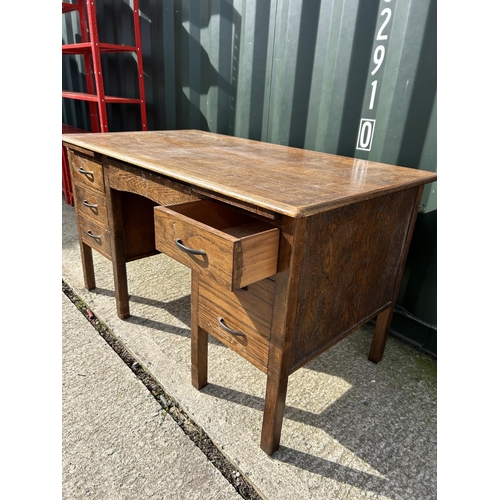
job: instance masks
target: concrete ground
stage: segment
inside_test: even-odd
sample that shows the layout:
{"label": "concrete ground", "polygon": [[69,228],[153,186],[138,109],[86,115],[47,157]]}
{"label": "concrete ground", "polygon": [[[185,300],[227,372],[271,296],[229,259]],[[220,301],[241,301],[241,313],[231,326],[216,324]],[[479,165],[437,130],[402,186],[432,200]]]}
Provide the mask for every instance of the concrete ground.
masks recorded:
{"label": "concrete ground", "polygon": [[[90,292],[84,289],[74,209],[62,202],[62,279],[186,413],[265,500],[310,499],[432,499],[437,497],[437,438],[436,433],[437,361],[394,338],[389,338],[383,361],[377,366],[367,360],[373,328],[365,326],[290,376],[280,449],[270,458],[259,447],[266,379],[264,374],[213,338],[209,344],[209,384],[199,392],[190,383],[190,271],[163,254],[127,264],[132,317],[124,321],[116,317],[111,263],[94,252],[97,288]],[[63,498],[70,500],[82,498],[111,499],[209,499],[242,498],[238,493],[162,408],[135,375],[102,338],[76,307],[63,295]]]}
{"label": "concrete ground", "polygon": [[138,499],[185,498],[205,500],[236,499],[241,498],[220,473],[168,415],[162,409],[146,388],[136,377],[67,297],[63,294],[63,473],[62,498],[67,499],[89,498],[108,499]]}

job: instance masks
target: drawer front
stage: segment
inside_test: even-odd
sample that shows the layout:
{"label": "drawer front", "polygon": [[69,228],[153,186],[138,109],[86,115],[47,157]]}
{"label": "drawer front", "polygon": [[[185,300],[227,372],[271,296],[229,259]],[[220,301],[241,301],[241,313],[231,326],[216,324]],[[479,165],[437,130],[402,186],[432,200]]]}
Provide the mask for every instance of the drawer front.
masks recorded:
{"label": "drawer front", "polygon": [[71,165],[73,181],[84,186],[88,186],[104,193],[103,167],[100,163],[92,159],[81,156],[71,151],[69,153],[69,160]]}
{"label": "drawer front", "polygon": [[107,208],[105,196],[103,194],[91,189],[85,188],[79,184],[75,184],[75,206],[78,212],[85,217],[103,226],[107,226]]}
{"label": "drawer front", "polygon": [[78,217],[79,230],[82,241],[108,258],[111,259],[110,239],[110,234],[108,230],[83,216],[80,214]]}
{"label": "drawer front", "polygon": [[206,280],[200,275],[199,284],[198,317],[199,326],[221,341],[264,372],[267,372],[267,364],[275,285],[272,280],[266,279],[235,292],[231,292],[210,280]]}
{"label": "drawer front", "polygon": [[155,208],[155,236],[157,249],[184,264],[194,269],[202,275],[209,277],[226,288],[233,291],[266,278],[275,274],[277,269],[279,229],[226,205],[207,200],[199,200],[188,203]]}

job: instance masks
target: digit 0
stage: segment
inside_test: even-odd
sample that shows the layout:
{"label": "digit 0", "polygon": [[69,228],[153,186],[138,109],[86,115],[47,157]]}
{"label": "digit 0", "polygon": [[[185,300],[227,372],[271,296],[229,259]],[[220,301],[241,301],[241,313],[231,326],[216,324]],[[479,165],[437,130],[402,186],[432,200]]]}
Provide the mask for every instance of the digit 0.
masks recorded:
{"label": "digit 0", "polygon": [[369,119],[361,119],[360,124],[357,143],[357,149],[365,150],[370,151],[374,134],[375,120]]}

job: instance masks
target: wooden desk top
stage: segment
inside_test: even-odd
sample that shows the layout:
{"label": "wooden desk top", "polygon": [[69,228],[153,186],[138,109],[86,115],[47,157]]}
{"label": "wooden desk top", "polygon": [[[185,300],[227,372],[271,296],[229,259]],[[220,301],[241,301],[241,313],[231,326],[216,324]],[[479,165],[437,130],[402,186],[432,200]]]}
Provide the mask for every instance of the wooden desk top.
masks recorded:
{"label": "wooden desk top", "polygon": [[61,137],[64,144],[78,146],[143,168],[156,173],[248,203],[292,217],[303,217],[362,200],[435,181],[438,175],[431,172],[278,145],[195,130],[176,130],[172,131],[152,131],[74,134],[65,134]]}

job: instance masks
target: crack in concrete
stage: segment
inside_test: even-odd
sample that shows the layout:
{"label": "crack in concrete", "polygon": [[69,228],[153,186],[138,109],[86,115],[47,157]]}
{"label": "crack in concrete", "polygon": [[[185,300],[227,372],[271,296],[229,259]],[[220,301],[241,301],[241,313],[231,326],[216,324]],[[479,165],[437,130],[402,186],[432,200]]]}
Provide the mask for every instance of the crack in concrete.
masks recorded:
{"label": "crack in concrete", "polygon": [[62,279],[62,291],[92,325],[99,334],[144,385],[164,410],[165,414],[170,416],[190,439],[204,454],[213,465],[233,487],[244,500],[264,500],[246,478],[238,467],[227,458],[198,424],[191,419],[174,398],[165,392],[161,386],[151,374],[145,370],[133,355],[123,344],[93,312],[90,308],[74,291],[66,282]]}

